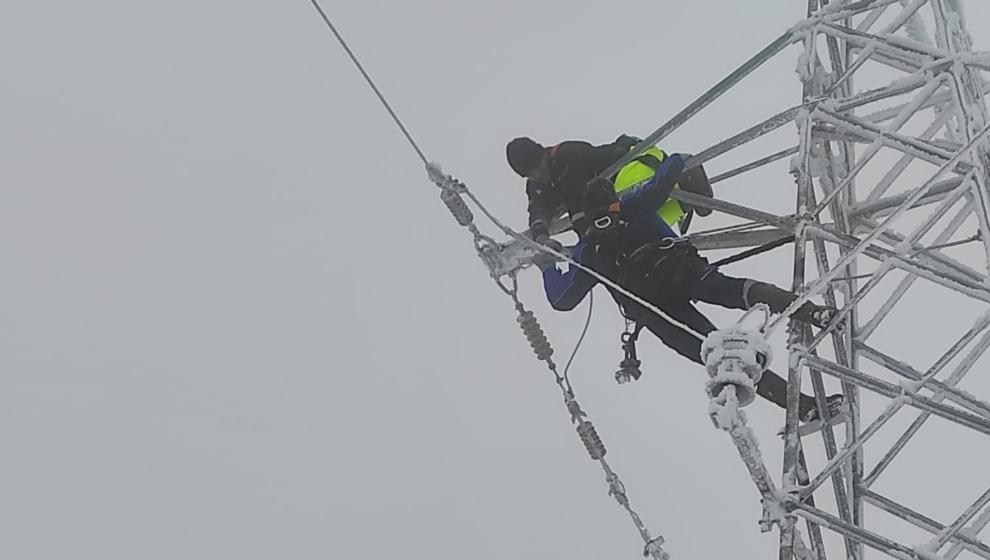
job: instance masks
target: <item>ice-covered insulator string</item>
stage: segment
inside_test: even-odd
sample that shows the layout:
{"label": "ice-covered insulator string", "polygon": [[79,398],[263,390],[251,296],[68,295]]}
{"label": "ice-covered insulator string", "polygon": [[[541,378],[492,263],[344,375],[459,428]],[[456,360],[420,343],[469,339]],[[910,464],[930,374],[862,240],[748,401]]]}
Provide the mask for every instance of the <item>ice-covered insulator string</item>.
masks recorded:
{"label": "ice-covered insulator string", "polygon": [[447,207],[459,225],[466,227],[473,223],[474,217],[472,212],[463,199],[460,194],[452,190],[445,189],[441,191],[440,198]]}
{"label": "ice-covered insulator string", "polygon": [[550,344],[539,322],[532,311],[519,307],[519,313],[517,320],[538,359],[545,361],[549,360],[553,353],[553,349]]}
{"label": "ice-covered insulator string", "polygon": [[606,455],[606,449],[593,424],[589,421],[582,421],[577,428],[578,433],[589,454],[593,460],[599,460]]}

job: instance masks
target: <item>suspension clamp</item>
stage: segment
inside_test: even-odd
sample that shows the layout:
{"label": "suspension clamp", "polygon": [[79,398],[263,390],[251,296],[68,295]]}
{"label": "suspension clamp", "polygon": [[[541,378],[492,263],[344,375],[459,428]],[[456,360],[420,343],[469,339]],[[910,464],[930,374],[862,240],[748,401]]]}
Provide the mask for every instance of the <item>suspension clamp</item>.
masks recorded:
{"label": "suspension clamp", "polygon": [[734,387],[739,406],[747,406],[755,400],[756,387],[769,364],[772,356],[771,350],[762,333],[747,330],[738,325],[731,327],[713,332],[705,340],[702,346],[701,356],[710,378],[706,385],[706,390],[710,398],[716,400],[722,393],[723,388],[730,385]]}

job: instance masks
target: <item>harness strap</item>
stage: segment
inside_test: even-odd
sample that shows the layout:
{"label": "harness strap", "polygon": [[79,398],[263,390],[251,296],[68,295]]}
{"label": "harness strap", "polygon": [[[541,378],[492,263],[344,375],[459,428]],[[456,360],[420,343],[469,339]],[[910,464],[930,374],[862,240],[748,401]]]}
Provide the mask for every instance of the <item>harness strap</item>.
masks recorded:
{"label": "harness strap", "polygon": [[654,155],[646,153],[648,154],[643,154],[636,157],[631,161],[633,161],[641,163],[651,168],[654,172],[658,171],[661,165],[661,160]]}

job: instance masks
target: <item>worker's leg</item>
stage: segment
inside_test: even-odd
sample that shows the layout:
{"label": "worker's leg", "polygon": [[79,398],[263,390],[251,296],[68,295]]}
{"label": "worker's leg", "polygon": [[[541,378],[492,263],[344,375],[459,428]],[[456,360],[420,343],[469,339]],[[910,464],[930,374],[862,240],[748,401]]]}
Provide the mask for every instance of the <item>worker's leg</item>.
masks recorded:
{"label": "worker's leg", "polygon": [[662,304],[661,309],[669,315],[672,319],[681,323],[694,332],[704,336],[718,329],[706,316],[705,316],[688,300]]}
{"label": "worker's leg", "polygon": [[674,350],[679,354],[696,363],[703,364],[700,355],[702,338],[662,318],[651,312],[647,312],[637,317],[637,321],[642,324],[663,343]]}
{"label": "worker's leg", "polygon": [[[682,328],[675,325],[651,312],[647,312],[638,320],[663,343],[691,361],[703,365],[700,354],[702,339]],[[786,381],[774,372],[766,370],[756,388],[757,394],[782,408],[786,408]],[[686,322],[692,311],[711,326],[709,333],[716,328],[698,310],[689,305],[672,309],[678,306],[665,306],[664,311],[669,313],[672,318]],[[812,396],[801,394],[800,408],[802,416],[816,405]]]}
{"label": "worker's leg", "polygon": [[[734,309],[748,309],[760,302],[768,305],[772,313],[782,313],[798,296],[792,292],[783,289],[771,284],[751,279],[742,279],[723,275],[717,270],[712,270],[698,282],[692,291],[690,298]],[[837,308],[819,305],[809,300],[795,310],[791,318],[808,323],[819,328],[824,328],[834,320],[838,313]]]}
{"label": "worker's leg", "polygon": [[717,270],[712,270],[697,283],[691,294],[692,299],[714,304],[733,309],[748,309],[757,303],[764,303],[768,305],[773,313],[780,313],[792,302],[798,297],[794,293],[780,288],[774,285],[751,279],[736,278],[725,275]]}
{"label": "worker's leg", "polygon": [[[757,393],[764,398],[776,404],[782,408],[786,408],[786,403],[787,383],[785,379],[775,373],[770,369],[765,370],[757,387]],[[805,417],[808,412],[816,406],[815,399],[811,396],[803,393],[800,395],[799,408],[799,413],[801,417]]]}

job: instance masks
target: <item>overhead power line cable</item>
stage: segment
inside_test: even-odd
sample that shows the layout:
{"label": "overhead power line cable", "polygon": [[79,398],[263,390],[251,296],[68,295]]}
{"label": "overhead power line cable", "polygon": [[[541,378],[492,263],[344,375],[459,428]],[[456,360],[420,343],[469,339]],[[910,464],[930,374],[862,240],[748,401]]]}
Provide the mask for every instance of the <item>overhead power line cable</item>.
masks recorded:
{"label": "overhead power line cable", "polygon": [[365,69],[336,28],[330,19],[316,0],[310,0],[311,3],[319,13],[325,23],[336,38],[378,98],[424,164],[428,164],[428,160],[416,142]]}

